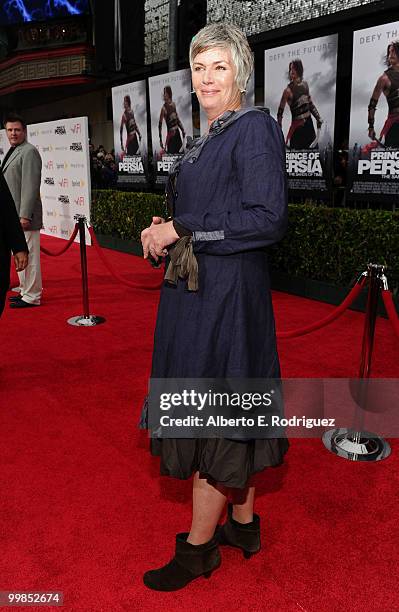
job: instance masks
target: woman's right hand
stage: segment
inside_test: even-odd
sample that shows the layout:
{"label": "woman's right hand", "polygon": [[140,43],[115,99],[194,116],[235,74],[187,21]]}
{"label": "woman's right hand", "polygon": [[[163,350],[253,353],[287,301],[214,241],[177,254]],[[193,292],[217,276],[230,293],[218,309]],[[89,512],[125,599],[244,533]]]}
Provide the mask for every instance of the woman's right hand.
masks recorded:
{"label": "woman's right hand", "polygon": [[160,219],[161,223],[152,223],[151,226],[141,232],[141,239],[143,250],[144,259],[151,257],[156,261],[158,261],[158,257],[161,257],[167,254],[167,247],[176,242],[179,238],[179,236],[175,230],[172,221],[166,222],[160,217],[155,217],[155,219]]}

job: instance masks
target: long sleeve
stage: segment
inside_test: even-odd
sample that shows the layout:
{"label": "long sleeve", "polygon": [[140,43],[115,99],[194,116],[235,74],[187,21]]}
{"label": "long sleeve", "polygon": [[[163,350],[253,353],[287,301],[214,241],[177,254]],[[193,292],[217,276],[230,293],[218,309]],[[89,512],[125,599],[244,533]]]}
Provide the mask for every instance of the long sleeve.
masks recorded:
{"label": "long sleeve", "polygon": [[7,247],[15,253],[22,251],[28,252],[28,250],[23,231],[17,213],[14,202],[6,182],[0,170],[0,227],[4,237]]}
{"label": "long sleeve", "polygon": [[280,127],[270,116],[259,112],[246,114],[237,124],[241,124],[237,144],[235,148],[232,179],[237,182],[240,194],[241,210],[229,210],[228,201],[223,212],[214,212],[210,210],[198,215],[194,213],[177,215],[175,219],[177,223],[193,232],[194,252],[221,255],[265,247],[280,240],[285,233],[287,222],[287,183],[285,165],[285,148]]}
{"label": "long sleeve", "polygon": [[31,148],[25,153],[22,164],[22,184],[21,191],[20,218],[32,219],[35,207],[40,194],[41,175],[42,161],[39,153],[35,148]]}

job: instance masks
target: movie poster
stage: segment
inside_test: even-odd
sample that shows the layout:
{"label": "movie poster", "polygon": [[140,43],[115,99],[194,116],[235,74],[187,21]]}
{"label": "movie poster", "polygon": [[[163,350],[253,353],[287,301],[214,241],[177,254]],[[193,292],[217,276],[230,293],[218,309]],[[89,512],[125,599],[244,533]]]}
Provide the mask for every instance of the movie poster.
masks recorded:
{"label": "movie poster", "polygon": [[384,201],[391,201],[393,196],[397,197],[399,188],[399,21],[354,32],[354,39],[349,151],[348,178],[348,196],[353,199],[364,199]]}
{"label": "movie poster", "polygon": [[169,170],[175,161],[184,153],[188,136],[193,137],[191,93],[191,78],[189,68],[166,74],[149,78],[149,87],[151,119],[152,151],[157,185],[165,184]]}
{"label": "movie poster", "polygon": [[143,184],[147,183],[148,161],[147,131],[146,90],[146,82],[143,80],[112,88],[113,121],[115,157],[118,170],[118,186],[128,186],[134,184]]}
{"label": "movie poster", "polygon": [[[249,79],[247,84],[247,88],[245,94],[242,99],[242,108],[253,106],[255,105],[255,90],[254,71]],[[200,106],[200,131],[201,135],[205,134],[208,130],[208,120],[206,114]]]}
{"label": "movie poster", "polygon": [[338,35],[331,35],[286,45],[265,51],[265,106],[269,108],[272,116],[277,119],[282,128],[286,145],[286,163],[289,180],[289,188],[300,194],[327,195],[332,185],[336,78],[337,50]]}

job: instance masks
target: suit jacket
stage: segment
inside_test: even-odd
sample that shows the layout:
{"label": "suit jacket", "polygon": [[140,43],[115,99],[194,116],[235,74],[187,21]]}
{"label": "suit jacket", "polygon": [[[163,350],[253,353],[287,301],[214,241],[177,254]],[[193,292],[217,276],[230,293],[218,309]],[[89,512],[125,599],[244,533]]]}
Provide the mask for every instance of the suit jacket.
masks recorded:
{"label": "suit jacket", "polygon": [[11,249],[15,253],[22,251],[28,251],[26,241],[14,203],[6,182],[0,170],[0,293],[7,291],[9,282],[10,262],[10,253]]}
{"label": "suit jacket", "polygon": [[19,218],[26,218],[31,220],[31,230],[40,230],[42,226],[42,205],[40,197],[41,172],[42,164],[41,158],[37,149],[31,144],[25,141],[17,147],[6,161],[5,165],[1,168],[6,181],[14,201]]}

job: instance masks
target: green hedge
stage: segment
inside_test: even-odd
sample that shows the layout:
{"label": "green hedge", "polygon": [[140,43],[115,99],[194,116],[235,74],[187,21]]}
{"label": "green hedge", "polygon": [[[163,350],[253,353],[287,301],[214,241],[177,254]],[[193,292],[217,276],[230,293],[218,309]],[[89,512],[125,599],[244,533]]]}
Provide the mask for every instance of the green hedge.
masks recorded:
{"label": "green hedge", "polygon": [[140,241],[141,230],[150,225],[152,220],[152,216],[165,216],[164,198],[160,195],[151,193],[131,192],[125,192],[109,190],[92,190],[91,222],[95,230],[98,234],[117,236],[123,239]]}
{"label": "green hedge", "polygon": [[[370,210],[358,210],[346,208],[330,208],[322,206],[291,204],[289,208],[289,227],[286,237],[277,245],[270,248],[271,267],[292,276],[330,282],[340,285],[347,285],[357,272],[364,270],[368,261],[387,265],[389,279],[397,277],[399,270],[399,213]],[[126,239],[140,240],[141,230],[150,224],[152,216],[165,214],[162,195],[149,193],[106,191],[93,191],[91,220],[96,233],[117,236]]]}
{"label": "green hedge", "polygon": [[277,245],[271,248],[271,260],[273,268],[280,270],[293,276],[308,278],[315,280],[328,281],[341,285],[347,285],[357,272],[364,270],[368,262],[387,265],[387,275],[392,278],[397,277],[399,270],[399,214],[386,211],[363,210],[292,204],[289,208],[289,227],[285,238]]}

